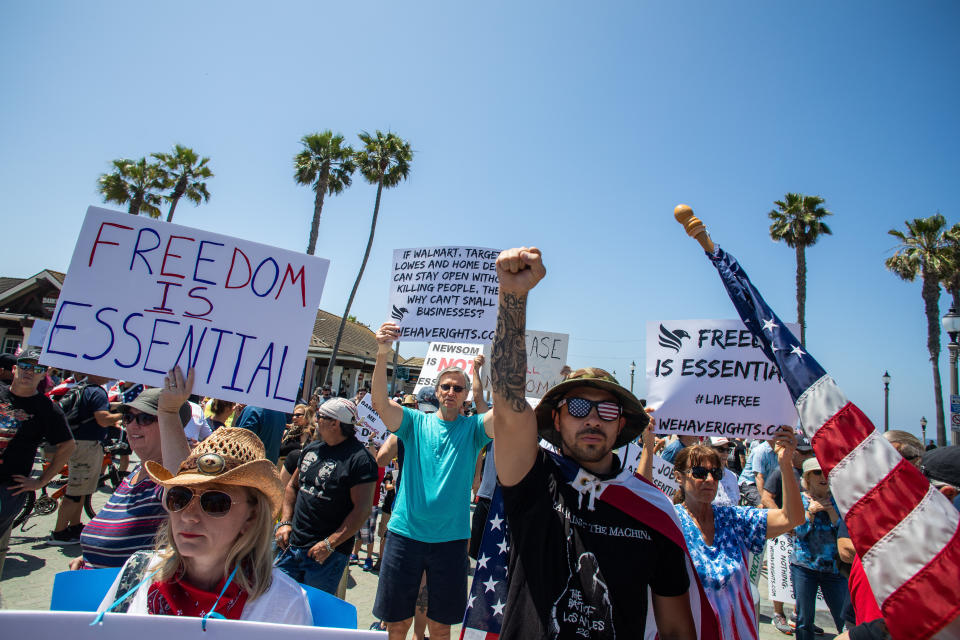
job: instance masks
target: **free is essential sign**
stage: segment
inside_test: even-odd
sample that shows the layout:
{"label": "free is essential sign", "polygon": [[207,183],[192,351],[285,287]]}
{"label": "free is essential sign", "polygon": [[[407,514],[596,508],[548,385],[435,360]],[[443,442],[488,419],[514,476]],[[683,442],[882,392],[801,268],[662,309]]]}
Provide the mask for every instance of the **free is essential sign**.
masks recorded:
{"label": "free is essential sign", "polygon": [[[739,319],[697,320],[657,321],[647,323],[646,349],[647,405],[656,410],[657,432],[687,435],[770,439],[779,424],[794,425],[799,417],[776,365],[766,358],[752,334]],[[787,324],[798,335],[799,326]]]}
{"label": "free is essential sign", "polygon": [[162,385],[164,374],[175,366],[197,369],[193,393],[285,411],[293,408],[310,338],[329,265],[329,260],[223,235],[90,206],[83,224],[46,338],[41,363],[51,366],[156,386]]}

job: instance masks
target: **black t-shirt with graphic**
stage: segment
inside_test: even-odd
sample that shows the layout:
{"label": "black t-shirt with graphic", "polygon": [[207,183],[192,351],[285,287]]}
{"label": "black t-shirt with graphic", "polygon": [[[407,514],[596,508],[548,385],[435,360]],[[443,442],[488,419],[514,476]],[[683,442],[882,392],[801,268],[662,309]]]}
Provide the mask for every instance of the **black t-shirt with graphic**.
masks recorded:
{"label": "black t-shirt with graphic", "polygon": [[39,445],[43,440],[53,445],[73,439],[61,409],[42,394],[38,393],[26,398],[14,395],[7,385],[0,384],[0,484],[10,483],[13,475],[29,476],[33,468],[34,460]]}
{"label": "black t-shirt with graphic", "polygon": [[[376,462],[362,444],[352,436],[337,445],[330,446],[321,441],[310,443],[302,449],[298,464],[298,474],[299,489],[296,500],[290,542],[295,546],[301,547],[315,544],[338,529],[354,506],[350,494],[350,489],[356,485],[370,482],[375,484],[378,474]],[[349,538],[334,549],[338,552],[350,555],[354,538]]]}
{"label": "black t-shirt with graphic", "polygon": [[510,581],[501,634],[502,639],[543,638],[581,640],[585,638],[643,638],[647,609],[647,586],[656,594],[670,597],[686,594],[689,584],[684,551],[663,535],[616,508],[596,498],[593,511],[589,510],[590,494],[581,495],[568,482],[554,460],[541,449],[532,469],[519,484],[503,488],[505,510],[511,534]]}

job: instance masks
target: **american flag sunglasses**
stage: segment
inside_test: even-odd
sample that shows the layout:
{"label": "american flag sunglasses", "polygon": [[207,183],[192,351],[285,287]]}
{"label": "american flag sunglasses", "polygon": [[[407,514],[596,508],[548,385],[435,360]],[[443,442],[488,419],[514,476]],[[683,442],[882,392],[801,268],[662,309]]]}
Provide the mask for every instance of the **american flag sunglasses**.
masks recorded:
{"label": "american flag sunglasses", "polygon": [[576,418],[583,418],[588,416],[593,407],[596,407],[598,416],[605,421],[613,421],[620,417],[621,412],[621,408],[618,403],[610,401],[595,401],[579,397],[569,397],[561,399],[559,406],[566,405],[570,415]]}

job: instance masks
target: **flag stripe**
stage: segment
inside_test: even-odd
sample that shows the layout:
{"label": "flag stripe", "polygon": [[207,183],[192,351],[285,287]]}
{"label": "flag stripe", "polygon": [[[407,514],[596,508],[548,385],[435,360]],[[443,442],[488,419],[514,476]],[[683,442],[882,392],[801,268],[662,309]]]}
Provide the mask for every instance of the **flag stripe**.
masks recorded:
{"label": "flag stripe", "polygon": [[[852,509],[854,504],[886,477],[902,459],[887,441],[880,434],[875,433],[866,439],[856,448],[829,473],[831,484],[831,491],[841,511],[845,516]],[[814,449],[819,457],[820,453],[815,444]],[[909,510],[913,508],[915,504],[908,505]]]}
{"label": "flag stripe", "polygon": [[796,405],[800,420],[805,430],[809,433],[818,429],[839,411],[848,401],[843,393],[829,375],[824,375],[796,399]]}
{"label": "flag stripe", "polygon": [[909,516],[927,495],[931,487],[924,477],[909,470],[910,463],[902,459],[889,474],[846,512],[845,520],[852,537],[857,540],[857,550],[861,555],[877,543]]}
{"label": "flag stripe", "polygon": [[839,412],[818,429],[811,438],[811,442],[817,454],[818,459],[825,473],[829,473],[839,464],[859,445],[873,434],[875,430],[870,422],[855,405],[848,403],[841,408]]}
{"label": "flag stripe", "polygon": [[954,533],[953,538],[927,566],[888,597],[883,604],[884,617],[895,621],[910,620],[914,624],[904,631],[909,631],[911,639],[928,638],[960,614],[960,600],[957,596],[957,576],[953,568],[960,565],[960,529]]}
{"label": "flag stripe", "polygon": [[[891,531],[862,556],[862,563],[878,600],[883,601],[912,576],[919,571],[955,537],[960,514],[930,485],[927,494],[917,507]],[[896,559],[890,557],[889,549],[896,549]],[[934,523],[943,523],[936,526],[930,526]]]}

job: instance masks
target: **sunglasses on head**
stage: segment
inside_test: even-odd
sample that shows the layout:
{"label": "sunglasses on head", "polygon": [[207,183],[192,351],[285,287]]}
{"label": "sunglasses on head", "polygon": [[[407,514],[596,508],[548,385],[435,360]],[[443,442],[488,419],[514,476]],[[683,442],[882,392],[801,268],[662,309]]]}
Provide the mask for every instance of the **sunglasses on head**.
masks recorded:
{"label": "sunglasses on head", "polygon": [[17,368],[25,372],[42,373],[46,371],[47,367],[43,365],[37,363],[33,363],[28,361],[17,361]]}
{"label": "sunglasses on head", "polygon": [[587,417],[593,408],[596,407],[598,416],[605,421],[612,421],[620,417],[621,409],[620,405],[616,402],[610,401],[596,401],[578,397],[569,397],[561,399],[557,406],[566,405],[568,412],[572,417],[579,418]]}
{"label": "sunglasses on head", "polygon": [[122,420],[125,425],[134,422],[140,426],[146,426],[158,421],[156,416],[144,413],[133,414],[132,412],[124,412],[122,416]]}
{"label": "sunglasses on head", "polygon": [[461,393],[465,388],[464,386],[447,383],[445,383],[440,385],[440,389],[443,391],[448,391],[452,388],[455,393]]}
{"label": "sunglasses on head", "polygon": [[714,480],[719,481],[723,475],[723,470],[720,468],[708,468],[698,465],[690,468],[688,472],[694,479],[701,480],[705,480],[709,474]]}
{"label": "sunglasses on head", "polygon": [[[209,489],[199,493],[201,511],[212,517],[223,517],[230,511],[233,501],[229,494],[221,490]],[[164,505],[167,510],[172,513],[184,510],[193,500],[197,496],[197,492],[189,488],[181,486],[174,486],[165,490]]]}

